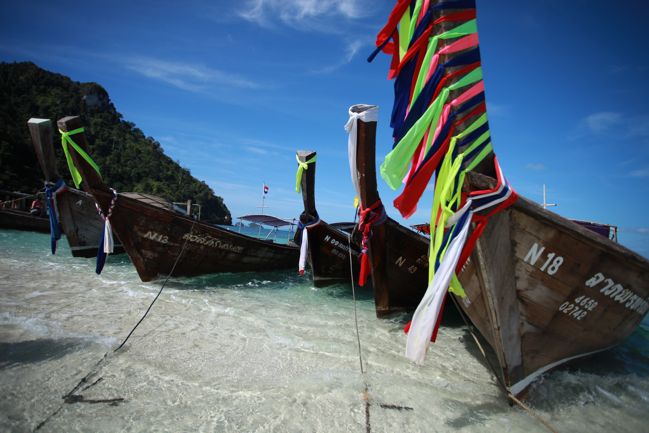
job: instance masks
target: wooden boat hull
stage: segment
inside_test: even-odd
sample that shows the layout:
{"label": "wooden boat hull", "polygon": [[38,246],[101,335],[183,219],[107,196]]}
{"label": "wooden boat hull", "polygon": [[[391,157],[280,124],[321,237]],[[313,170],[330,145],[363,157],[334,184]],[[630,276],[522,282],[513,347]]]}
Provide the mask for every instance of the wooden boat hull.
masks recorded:
{"label": "wooden boat hull", "polygon": [[[351,277],[357,282],[359,269],[358,260],[360,249],[358,244],[348,238],[348,234],[321,220],[314,225],[307,227],[309,242],[309,263],[312,268],[314,287],[322,287],[338,283],[350,283]],[[350,266],[350,251],[351,253],[351,269]]]}
{"label": "wooden boat hull", "polygon": [[47,233],[50,231],[49,220],[47,217],[41,217],[32,215],[27,211],[0,208],[0,228]]}
{"label": "wooden boat hull", "polygon": [[[56,199],[59,221],[60,225],[69,245],[71,252],[74,257],[83,257],[88,258],[96,256],[100,240],[103,235],[104,223],[98,215],[92,196],[82,191],[66,187],[66,188],[57,194]],[[115,254],[125,252],[122,246],[116,239],[114,250]]]}
{"label": "wooden boat hull", "polygon": [[[167,209],[159,204],[119,194],[113,203],[114,195],[91,165],[76,152],[72,152],[72,158],[83,178],[84,189],[91,194],[105,214],[110,213],[110,221],[114,232],[120,240],[143,282],[166,276],[192,276],[223,272],[267,271],[293,267],[299,258],[299,249],[293,246],[279,244],[254,238],[201,222]],[[67,117],[58,121],[59,130],[72,131],[82,127],[79,117]],[[87,149],[85,133],[74,134],[74,140],[82,149]]]}
{"label": "wooden boat hull", "polygon": [[377,317],[382,317],[393,313],[414,311],[425,293],[428,285],[428,259],[429,239],[407,228],[389,218],[382,224],[373,226],[369,244],[372,278],[375,300],[375,305]]}
{"label": "wooden boat hull", "polygon": [[470,264],[458,275],[468,297],[458,300],[459,306],[493,348],[500,364],[503,381],[514,395],[520,394],[540,374],[567,361],[607,349],[620,343],[636,329],[649,309],[649,261],[617,244],[547,210],[524,198],[520,198],[514,205],[491,218],[470,259]]}
{"label": "wooden boat hull", "polygon": [[[428,285],[428,257],[429,239],[399,224],[387,216],[384,221],[372,223],[368,239],[368,250],[377,317],[382,317],[393,313],[414,311],[425,293]],[[357,120],[356,133],[354,148],[350,149],[350,154],[355,156],[352,171],[352,176],[363,208],[367,208],[380,201],[376,183],[375,154],[376,121]],[[350,113],[363,113],[377,110],[375,106],[355,105],[350,108]]]}
{"label": "wooden boat hull", "polygon": [[[329,224],[321,220],[316,209],[315,200],[316,151],[298,151],[296,155],[297,161],[301,166],[302,176],[299,186],[302,194],[304,209],[300,216],[300,221],[306,228],[308,236],[308,261],[312,271],[314,287],[322,287],[337,283],[349,283],[351,278],[357,279],[359,270],[358,259],[360,252],[360,246],[352,239],[347,238],[354,228],[353,223],[341,223]],[[302,242],[303,231],[297,230],[294,240],[298,244]],[[350,252],[352,257],[350,262]]]}
{"label": "wooden boat hull", "polygon": [[[169,274],[174,267],[173,276],[193,276],[205,274],[224,272],[267,271],[294,267],[298,259],[299,253],[297,248],[257,239],[196,221],[188,217],[147,204],[131,198],[119,196],[111,218],[113,230],[119,237],[128,255],[135,266],[142,281],[149,281]],[[108,208],[111,197],[103,192],[95,190],[91,192],[104,208]]]}

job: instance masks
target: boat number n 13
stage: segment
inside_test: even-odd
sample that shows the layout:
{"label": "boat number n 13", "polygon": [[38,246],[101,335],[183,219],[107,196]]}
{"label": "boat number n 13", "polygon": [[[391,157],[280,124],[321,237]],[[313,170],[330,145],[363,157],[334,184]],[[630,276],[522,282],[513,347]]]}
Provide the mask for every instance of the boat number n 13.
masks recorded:
{"label": "boat number n 13", "polygon": [[556,255],[554,252],[548,252],[544,261],[542,262],[537,262],[545,250],[544,246],[534,243],[523,260],[533,266],[538,266],[536,262],[541,263],[540,270],[550,275],[554,275],[558,270],[564,261],[564,257]]}

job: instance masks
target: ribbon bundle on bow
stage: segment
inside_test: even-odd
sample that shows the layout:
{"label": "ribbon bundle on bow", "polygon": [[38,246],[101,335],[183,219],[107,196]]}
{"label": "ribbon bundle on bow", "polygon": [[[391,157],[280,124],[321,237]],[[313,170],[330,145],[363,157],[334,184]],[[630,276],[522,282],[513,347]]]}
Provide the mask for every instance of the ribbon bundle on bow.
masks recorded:
{"label": "ribbon bundle on bow", "polygon": [[377,225],[383,223],[387,217],[382,202],[380,200],[365,208],[361,207],[359,211],[359,221],[358,228],[362,235],[360,261],[361,261],[358,285],[362,287],[366,284],[367,278],[370,272],[369,255],[369,242],[373,225]]}
{"label": "ribbon bundle on bow", "polygon": [[104,222],[104,227],[97,252],[96,273],[100,274],[104,267],[107,255],[114,252],[114,243],[110,218],[114,209],[118,197],[117,190],[110,188],[113,195],[108,211],[105,215],[97,203],[95,205],[99,215]]}
{"label": "ribbon bundle on bow", "polygon": [[[417,362],[423,362],[429,340],[435,340],[446,290],[450,290],[459,296],[465,296],[456,274],[469,256],[489,217],[516,201],[516,194],[503,176],[493,152],[487,118],[476,21],[475,0],[398,0],[386,24],[377,37],[377,50],[370,56],[369,61],[381,50],[393,56],[388,77],[394,80],[395,97],[391,118],[395,143],[380,167],[381,176],[391,188],[396,189],[403,183],[403,190],[393,203],[405,218],[412,216],[427,185],[435,173],[434,197],[430,220],[431,244],[429,255],[429,286],[410,324],[406,355]],[[494,189],[463,194],[462,189],[466,173],[479,168],[483,173],[497,177],[498,183]],[[472,232],[470,222],[477,223]]]}

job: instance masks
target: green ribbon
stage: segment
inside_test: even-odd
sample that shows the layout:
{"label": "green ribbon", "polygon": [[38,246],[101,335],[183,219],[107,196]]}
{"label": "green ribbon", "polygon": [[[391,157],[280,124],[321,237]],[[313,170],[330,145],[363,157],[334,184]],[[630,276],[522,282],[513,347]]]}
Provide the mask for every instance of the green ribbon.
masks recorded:
{"label": "green ribbon", "polygon": [[311,159],[304,162],[300,161],[298,156],[296,154],[296,160],[298,164],[298,167],[296,175],[296,185],[295,190],[298,194],[300,192],[300,188],[303,171],[304,170],[308,170],[308,164],[315,162],[316,160],[317,155],[314,155]]}
{"label": "green ribbon", "polygon": [[424,79],[428,73],[433,56],[437,50],[438,42],[441,40],[458,38],[464,36],[478,32],[477,31],[477,22],[475,19],[466,22],[456,27],[441,34],[433,36],[430,41],[418,74],[411,102],[416,100],[425,84]]}
{"label": "green ribbon", "polygon": [[82,178],[81,174],[75,166],[68,148],[69,143],[81,157],[92,166],[97,173],[101,176],[99,168],[95,162],[90,157],[79,145],[72,140],[71,136],[85,131],[83,127],[67,132],[65,132],[59,129],[61,136],[61,141],[66,159],[72,178],[76,188],[81,184]]}
{"label": "green ribbon", "polygon": [[[487,119],[486,113],[479,117],[468,127],[462,132],[452,137],[445,157],[441,164],[436,183],[430,223],[431,231],[431,239],[429,259],[429,281],[433,279],[435,259],[441,251],[441,258],[445,255],[448,244],[444,245],[442,243],[448,218],[457,211],[461,202],[461,189],[467,172],[471,170],[493,150],[491,144],[485,147],[469,164],[466,168],[461,169],[465,157],[482,144],[490,137],[490,131],[486,131],[470,144],[453,160],[453,155],[457,141],[486,123]],[[456,275],[453,275],[449,290],[461,297],[465,296],[464,290]]]}
{"label": "green ribbon", "polygon": [[409,45],[411,32],[410,30],[411,26],[411,21],[410,8],[407,8],[400,20],[398,32],[399,32],[399,47],[394,48],[399,50],[399,62],[404,57],[407,51]]}
{"label": "green ribbon", "polygon": [[[417,26],[417,23],[422,5],[422,0],[417,0],[414,8],[410,18],[410,27],[409,30],[407,43],[406,50],[412,41],[413,43],[412,39]],[[409,12],[409,7],[408,10]]]}
{"label": "green ribbon", "polygon": [[461,78],[459,81],[444,88],[438,96],[420,118],[414,124],[386,157],[380,167],[380,172],[381,176],[390,187],[394,190],[398,188],[408,169],[408,165],[418,145],[421,141],[427,130],[431,130],[427,141],[425,151],[426,153],[431,146],[434,136],[433,132],[437,126],[445,103],[451,91],[470,85],[482,79],[482,68],[478,67]]}

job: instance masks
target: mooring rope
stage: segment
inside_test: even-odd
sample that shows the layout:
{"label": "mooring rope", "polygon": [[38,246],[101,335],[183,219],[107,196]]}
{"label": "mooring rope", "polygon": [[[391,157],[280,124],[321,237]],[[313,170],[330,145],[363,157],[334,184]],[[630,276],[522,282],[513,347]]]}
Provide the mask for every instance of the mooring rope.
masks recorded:
{"label": "mooring rope", "polygon": [[496,369],[489,359],[482,345],[474,332],[474,327],[468,320],[462,311],[457,301],[454,296],[450,296],[453,302],[462,319],[469,330],[469,332],[481,353],[492,371],[503,391],[511,401],[515,403],[523,409],[529,415],[538,421],[552,433],[558,433],[558,430],[553,426],[539,414],[513,395],[507,388],[499,374],[497,373]]}
{"label": "mooring rope", "polygon": [[185,236],[185,240],[182,247],[180,252],[177,257],[169,273],[161,286],[159,291],[149,306],[144,314],[141,318],[132,329],[127,336],[123,341],[113,352],[116,352],[122,348],[137,328],[143,321],[146,317],[159,297],[168,281],[171,277],[185,250],[187,243],[193,232],[196,220],[192,220],[192,225],[190,229],[189,236]]}
{"label": "mooring rope", "polygon": [[[369,387],[365,373],[365,370],[363,366],[362,350],[359,327],[358,324],[357,303],[354,280],[351,238],[355,228],[351,233],[347,233],[348,253],[350,268],[350,280],[352,288],[352,292],[354,312],[355,329],[356,333],[360,370],[364,385],[363,398],[365,405],[365,419],[366,433],[371,433],[370,414],[370,406]],[[354,220],[354,227],[356,227],[356,220],[358,213],[355,211]]]}
{"label": "mooring rope", "polygon": [[[75,392],[85,384],[92,375],[97,374],[101,366],[108,358],[110,354],[114,354],[122,348],[137,328],[144,320],[161,294],[166,284],[171,277],[186,248],[187,242],[190,236],[187,236],[179,253],[169,273],[163,282],[159,291],[143,315],[119,346],[111,352],[106,352],[104,355],[84,377],[76,384],[74,388],[62,397],[63,403],[53,412],[46,418],[37,425],[34,431],[40,430],[47,422],[58,414],[66,404],[79,403],[105,403],[116,404],[125,400],[123,398],[103,399],[86,399],[81,395],[76,395]],[[94,382],[84,387],[83,392],[99,383],[104,378],[99,378]],[[193,219],[189,234],[192,234],[196,221]]]}
{"label": "mooring rope", "polygon": [[[359,362],[361,374],[365,374],[362,359],[362,348],[361,344],[359,328],[358,324],[357,303],[355,291],[355,286],[353,272],[353,266],[351,238],[352,233],[347,233],[348,249],[348,253],[350,268],[350,280],[352,288],[353,303],[354,309],[354,317],[359,359]],[[356,215],[355,213],[354,224],[356,223]]]}

